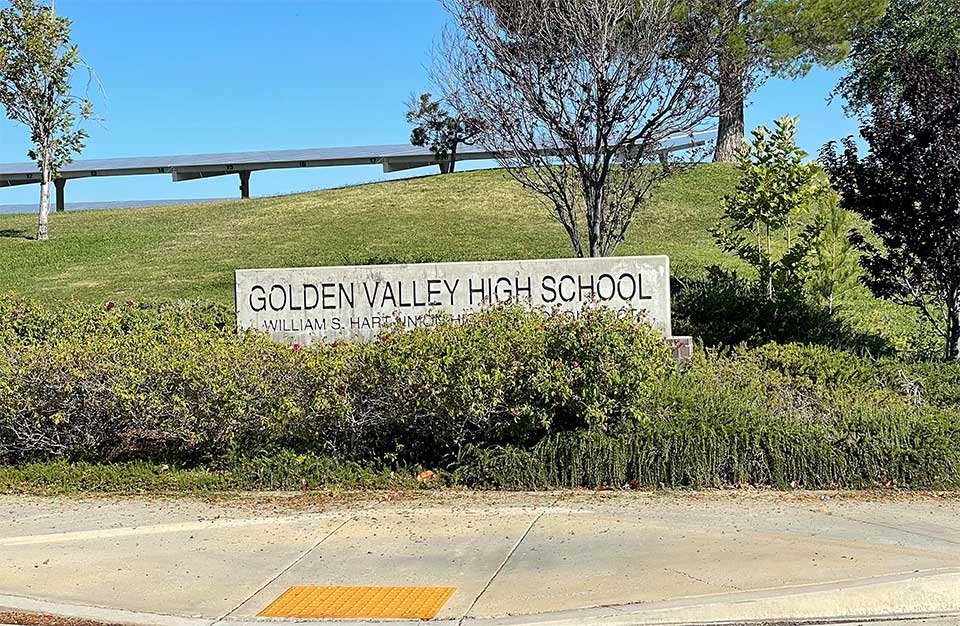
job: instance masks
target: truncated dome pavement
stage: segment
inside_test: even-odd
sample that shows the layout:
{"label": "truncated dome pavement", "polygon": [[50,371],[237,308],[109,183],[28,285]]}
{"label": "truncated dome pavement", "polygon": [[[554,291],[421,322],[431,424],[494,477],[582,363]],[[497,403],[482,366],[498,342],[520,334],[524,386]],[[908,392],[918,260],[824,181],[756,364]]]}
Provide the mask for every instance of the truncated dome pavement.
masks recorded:
{"label": "truncated dome pavement", "polygon": [[289,589],[258,614],[262,617],[289,618],[400,618],[428,620],[434,618],[457,589],[450,587],[317,587],[297,586]]}

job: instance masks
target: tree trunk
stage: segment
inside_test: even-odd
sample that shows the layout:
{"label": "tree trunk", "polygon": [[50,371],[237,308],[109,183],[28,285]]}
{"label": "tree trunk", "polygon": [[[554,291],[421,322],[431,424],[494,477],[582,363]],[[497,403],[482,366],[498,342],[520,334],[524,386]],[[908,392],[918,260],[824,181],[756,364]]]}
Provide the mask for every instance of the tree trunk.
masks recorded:
{"label": "tree trunk", "polygon": [[601,247],[602,232],[601,231],[603,220],[601,190],[592,190],[583,194],[588,217],[587,222],[588,234],[589,256],[592,258],[603,256],[603,251]]}
{"label": "tree trunk", "polygon": [[[735,162],[743,143],[745,133],[744,120],[744,106],[746,94],[746,80],[749,61],[745,59],[738,59],[736,51],[729,49],[730,43],[720,50],[718,59],[719,115],[718,133],[714,156],[714,162]],[[721,15],[720,26],[724,36],[729,36],[739,28],[741,22],[740,5],[737,0],[722,0],[724,11]]]}
{"label": "tree trunk", "polygon": [[774,298],[772,264],[772,244],[771,239],[770,226],[766,225],[766,249],[767,281],[768,300],[772,302]]}
{"label": "tree trunk", "polygon": [[555,200],[555,212],[557,219],[564,229],[572,245],[575,257],[580,258],[584,258],[584,253],[582,241],[575,219],[571,214],[570,207],[563,204],[559,200]]}
{"label": "tree trunk", "polygon": [[[559,220],[564,229],[567,234],[573,248],[575,258],[583,258],[584,254],[582,244],[578,236],[578,232],[574,229],[572,224],[568,224],[568,220],[564,218],[559,218]],[[557,209],[557,215],[561,215],[562,211],[559,206]]]}
{"label": "tree trunk", "polygon": [[745,91],[745,70],[740,63],[733,59],[727,58],[720,61],[719,98],[719,122],[717,140],[714,155],[714,162],[735,162],[739,152],[744,143],[745,132],[744,115]]}
{"label": "tree trunk", "polygon": [[948,304],[947,311],[947,334],[946,361],[953,362],[960,360],[960,303],[955,296]]}
{"label": "tree trunk", "polygon": [[457,152],[457,144],[455,141],[450,152],[449,162],[448,173],[454,173],[455,171]]}
{"label": "tree trunk", "polygon": [[52,179],[48,153],[44,152],[42,159],[39,214],[38,217],[38,223],[37,240],[43,241],[48,239],[48,221],[51,179]]}

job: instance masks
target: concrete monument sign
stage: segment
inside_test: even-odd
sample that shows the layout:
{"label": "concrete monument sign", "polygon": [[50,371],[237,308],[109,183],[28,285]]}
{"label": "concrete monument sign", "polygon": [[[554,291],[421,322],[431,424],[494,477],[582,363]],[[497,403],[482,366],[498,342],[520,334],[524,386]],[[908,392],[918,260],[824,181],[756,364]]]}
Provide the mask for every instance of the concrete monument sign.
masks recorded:
{"label": "concrete monument sign", "polygon": [[514,303],[545,310],[579,311],[587,306],[602,306],[621,311],[642,312],[666,337],[671,335],[669,272],[669,259],[665,256],[412,264],[276,269],[236,270],[236,304],[238,327],[266,332],[276,340],[305,345],[344,339],[372,340],[387,326],[399,321],[409,328],[432,326],[445,315],[457,321],[494,304]]}

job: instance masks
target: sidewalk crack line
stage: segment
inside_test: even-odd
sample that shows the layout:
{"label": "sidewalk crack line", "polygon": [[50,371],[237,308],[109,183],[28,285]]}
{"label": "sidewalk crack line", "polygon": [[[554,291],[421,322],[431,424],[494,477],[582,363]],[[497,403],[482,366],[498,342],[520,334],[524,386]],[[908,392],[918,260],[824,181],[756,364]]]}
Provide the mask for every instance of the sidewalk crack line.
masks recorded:
{"label": "sidewalk crack line", "polygon": [[480,599],[492,584],[496,578],[505,567],[507,563],[536,524],[548,510],[554,506],[560,501],[559,497],[541,510],[531,521],[497,568],[457,622],[457,626],[462,626],[463,622],[469,615]]}
{"label": "sidewalk crack line", "polygon": [[355,518],[348,518],[321,538],[308,549],[286,566],[281,569],[273,576],[261,585],[237,604],[213,621],[210,626],[215,626],[224,620],[239,609],[276,580],[299,563],[314,551],[327,540]]}
{"label": "sidewalk crack line", "polygon": [[841,514],[840,517],[846,520],[896,531],[906,534],[910,534],[925,538],[952,544],[960,545],[960,542],[942,537],[937,535],[923,532],[916,530],[896,526],[889,524],[862,519],[849,515]]}
{"label": "sidewalk crack line", "polygon": [[664,571],[671,572],[677,574],[695,582],[711,586],[715,586],[728,589],[731,589],[738,592],[743,591],[741,588],[731,585],[716,583],[711,582],[678,569],[670,568],[664,568]]}

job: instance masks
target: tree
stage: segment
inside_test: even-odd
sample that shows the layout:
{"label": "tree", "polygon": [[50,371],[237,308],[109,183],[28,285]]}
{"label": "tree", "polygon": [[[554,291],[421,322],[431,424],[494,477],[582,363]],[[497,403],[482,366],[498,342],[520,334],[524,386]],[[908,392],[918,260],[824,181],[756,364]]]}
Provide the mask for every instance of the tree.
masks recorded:
{"label": "tree", "polygon": [[455,169],[457,150],[460,144],[471,145],[478,133],[477,125],[473,120],[465,119],[451,113],[444,109],[441,102],[433,99],[431,93],[423,93],[418,97],[411,97],[407,104],[406,116],[408,123],[415,125],[411,134],[411,145],[429,147],[438,159],[441,173],[453,173]]}
{"label": "tree", "polygon": [[[754,87],[769,75],[785,78],[798,78],[807,74],[814,65],[834,66],[844,61],[853,41],[882,16],[888,0],[682,0],[673,7],[684,37],[670,53],[681,54],[692,50],[698,59],[701,48],[719,42],[714,55],[704,67],[716,83],[720,96],[718,111],[718,137],[714,152],[714,161],[735,162],[745,137],[744,115],[745,101]],[[522,0],[487,0],[487,4],[499,12],[503,28],[516,29],[517,25],[511,14],[527,4]]]}
{"label": "tree", "polygon": [[811,291],[827,305],[829,314],[834,313],[838,299],[855,286],[858,273],[857,252],[849,238],[851,230],[849,215],[839,204],[839,195],[831,189],[825,195],[825,200],[817,217],[822,230],[813,245],[813,261],[808,282]]}
{"label": "tree", "polygon": [[725,252],[732,253],[755,268],[767,290],[768,299],[773,300],[777,291],[799,291],[803,284],[802,274],[821,227],[817,224],[797,225],[797,217],[808,211],[810,205],[821,192],[816,164],[803,162],[807,154],[796,145],[796,118],[785,117],[775,121],[775,130],[771,132],[765,125],[753,130],[753,141],[739,153],[741,176],[734,194],[723,199],[723,219],[710,231]]}
{"label": "tree", "polygon": [[806,75],[814,65],[835,66],[844,60],[858,34],[883,14],[887,0],[689,0],[685,8],[693,18],[686,21],[695,27],[688,35],[695,39],[706,35],[721,39],[725,44],[719,48],[712,75],[718,86],[720,95],[718,135],[714,155],[714,161],[731,162],[736,160],[745,135],[744,120],[745,100],[755,85],[769,75],[784,78],[797,78]]}
{"label": "tree", "polygon": [[74,69],[83,63],[76,45],[70,42],[71,20],[57,15],[53,6],[45,6],[37,0],[10,0],[10,6],[0,11],[0,101],[4,106],[8,117],[29,127],[34,148],[27,154],[37,162],[41,177],[37,240],[46,240],[48,236],[48,222],[50,186],[62,166],[70,162],[72,155],[82,151],[87,134],[77,123],[90,117],[93,111],[89,101],[71,94],[70,78]]}
{"label": "tree", "polygon": [[835,93],[845,99],[849,111],[855,114],[866,113],[871,100],[881,91],[887,91],[888,100],[899,97],[899,91],[906,77],[902,72],[912,72],[911,67],[916,59],[942,67],[951,51],[960,49],[960,0],[893,0],[876,27],[865,32],[855,41],[848,62],[850,70],[838,84]]}
{"label": "tree", "polygon": [[[679,22],[673,18],[676,0],[452,0],[443,0],[456,28],[446,30],[438,52],[434,78],[459,115],[478,121],[478,143],[498,154],[498,161],[522,186],[544,197],[554,218],[562,225],[578,257],[612,255],[624,238],[636,212],[662,180],[682,167],[668,160],[656,165],[659,146],[667,136],[696,129],[716,112],[717,92],[702,68],[714,54],[707,44],[680,59],[671,53],[680,35]],[[502,28],[500,16],[509,14],[512,28]]]}
{"label": "tree", "polygon": [[[946,341],[945,357],[952,362],[960,359],[960,49],[929,55],[927,51],[898,53],[901,62],[891,75],[897,82],[882,85],[864,81],[860,132],[870,149],[862,158],[852,137],[844,139],[842,152],[831,142],[822,152],[822,160],[841,197],[841,206],[864,217],[882,245],[876,245],[860,233],[854,234],[853,243],[866,255],[860,260],[866,274],[862,279],[875,295],[917,308]],[[855,73],[877,69],[869,65]],[[910,47],[911,41],[901,41],[901,46]],[[854,84],[863,76],[853,76]]]}

